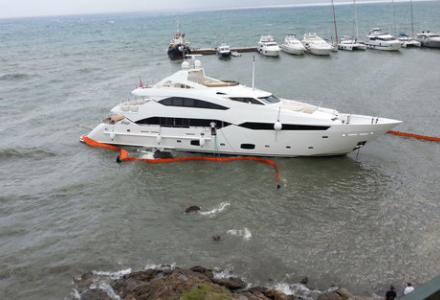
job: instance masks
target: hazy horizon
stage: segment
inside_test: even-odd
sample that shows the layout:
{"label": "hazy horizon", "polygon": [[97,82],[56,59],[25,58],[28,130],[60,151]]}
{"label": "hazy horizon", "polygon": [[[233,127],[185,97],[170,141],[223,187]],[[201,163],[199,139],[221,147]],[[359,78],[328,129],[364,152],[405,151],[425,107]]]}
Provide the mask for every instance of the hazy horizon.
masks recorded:
{"label": "hazy horizon", "polygon": [[[220,3],[215,1],[193,0],[187,0],[183,8],[180,0],[169,0],[164,3],[157,0],[139,2],[139,0],[95,0],[91,2],[87,0],[66,0],[62,1],[50,0],[16,0],[12,2],[5,0],[0,0],[0,18],[10,18],[69,15],[95,14],[118,13],[141,12],[164,13],[184,13],[196,11],[224,10],[275,7],[302,6],[329,5],[331,4],[330,0],[242,0],[238,1],[230,0],[224,0]],[[356,2],[364,4],[364,3],[391,2],[391,0],[362,0]],[[348,4],[352,1],[342,0],[334,0],[335,4]],[[410,0],[397,0],[394,2],[406,2]],[[414,0],[417,1],[439,1],[437,0]]]}

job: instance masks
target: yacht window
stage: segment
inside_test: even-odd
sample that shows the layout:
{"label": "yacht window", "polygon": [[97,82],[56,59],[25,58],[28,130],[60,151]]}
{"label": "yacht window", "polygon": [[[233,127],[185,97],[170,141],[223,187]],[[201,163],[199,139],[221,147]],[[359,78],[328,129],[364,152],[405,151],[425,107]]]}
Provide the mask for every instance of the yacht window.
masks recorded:
{"label": "yacht window", "polygon": [[230,100],[246,103],[261,105],[265,105],[264,104],[257,100],[253,98],[236,97],[233,97],[229,98]]}
{"label": "yacht window", "polygon": [[185,128],[194,127],[211,127],[211,123],[214,123],[215,128],[219,129],[230,125],[230,123],[218,120],[206,119],[193,119],[183,118],[161,117],[153,117],[144,119],[135,122],[136,124],[147,125],[159,125],[163,127]]}
{"label": "yacht window", "polygon": [[244,149],[248,149],[250,150],[255,149],[255,145],[253,144],[241,144],[241,148]]}
{"label": "yacht window", "polygon": [[[282,130],[326,130],[330,127],[328,126],[314,125],[310,125],[288,124],[282,124]],[[265,123],[251,122],[247,122],[239,125],[239,126],[250,129],[257,130],[274,130],[274,123]]]}
{"label": "yacht window", "polygon": [[267,103],[276,103],[280,102],[280,99],[277,97],[273,95],[269,95],[271,96],[263,97],[258,97],[258,99],[260,99]]}
{"label": "yacht window", "polygon": [[227,110],[229,108],[220,105],[209,102],[204,101],[195,99],[179,97],[172,97],[159,101],[159,103],[168,106],[190,107],[200,108],[213,109]]}

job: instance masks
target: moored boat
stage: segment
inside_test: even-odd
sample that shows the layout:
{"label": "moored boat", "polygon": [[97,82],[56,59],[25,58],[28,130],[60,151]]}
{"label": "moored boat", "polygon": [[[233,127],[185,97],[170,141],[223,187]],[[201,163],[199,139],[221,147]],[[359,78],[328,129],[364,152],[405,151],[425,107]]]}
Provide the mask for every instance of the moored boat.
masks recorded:
{"label": "moored boat", "polygon": [[304,38],[303,38],[302,42],[307,52],[315,55],[322,56],[329,56],[331,51],[333,51],[334,47],[327,42],[316,34],[317,33],[306,33],[308,34],[304,34]]}
{"label": "moored boat", "polygon": [[303,44],[298,40],[294,34],[290,34],[285,37],[284,41],[280,46],[281,50],[287,53],[295,55],[303,55],[305,50],[305,48]]}
{"label": "moored boat", "polygon": [[258,43],[257,50],[261,55],[275,57],[279,56],[280,48],[277,43],[273,38],[272,36],[268,35],[262,35]]}
{"label": "moored boat", "polygon": [[384,32],[379,28],[373,28],[369,33],[367,37],[367,41],[365,43],[367,47],[367,48],[371,49],[387,51],[398,51],[401,47],[401,42],[398,40],[392,35]]}

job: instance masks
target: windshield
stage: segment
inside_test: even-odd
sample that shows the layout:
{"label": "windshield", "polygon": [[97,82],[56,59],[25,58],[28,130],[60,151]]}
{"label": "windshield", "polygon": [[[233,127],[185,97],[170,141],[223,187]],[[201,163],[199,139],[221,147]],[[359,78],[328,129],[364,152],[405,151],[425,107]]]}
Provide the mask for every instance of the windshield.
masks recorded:
{"label": "windshield", "polygon": [[264,97],[260,97],[257,99],[260,99],[264,101],[266,103],[276,103],[280,102],[280,99],[277,97],[273,95],[269,95],[271,96]]}

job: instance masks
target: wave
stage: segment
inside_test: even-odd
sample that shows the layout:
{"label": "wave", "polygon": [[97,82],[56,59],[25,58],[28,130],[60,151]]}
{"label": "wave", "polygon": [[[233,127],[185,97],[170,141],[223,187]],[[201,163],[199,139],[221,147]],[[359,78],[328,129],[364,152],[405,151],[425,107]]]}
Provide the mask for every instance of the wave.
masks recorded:
{"label": "wave", "polygon": [[155,270],[170,271],[174,270],[176,266],[176,263],[174,263],[167,265],[169,264],[162,265],[164,264],[147,264],[144,269],[147,270]]}
{"label": "wave", "polygon": [[274,285],[273,288],[287,295],[293,295],[295,299],[308,300],[313,300],[318,299],[318,298],[321,294],[331,292],[338,289],[337,288],[337,287],[330,288],[326,290],[322,291],[314,289],[315,290],[310,290],[307,286],[301,283],[296,283],[290,284],[283,282],[281,282]]}
{"label": "wave", "polygon": [[230,206],[230,203],[226,202],[221,202],[219,205],[211,210],[207,211],[200,211],[199,213],[202,215],[214,216],[223,211],[226,207]]}
{"label": "wave", "polygon": [[121,300],[121,299],[115,292],[112,287],[108,283],[104,282],[98,282],[100,283],[95,283],[90,286],[90,289],[99,289],[105,292],[110,299],[115,300]]}
{"label": "wave", "polygon": [[232,229],[227,231],[227,235],[228,234],[236,236],[239,236],[243,238],[245,240],[250,240],[252,236],[252,234],[248,228],[244,227],[243,229]]}
{"label": "wave", "polygon": [[49,151],[36,148],[7,148],[5,149],[0,149],[0,160],[19,159],[23,158],[27,158],[36,159],[37,160],[56,156],[56,154],[52,152]]}
{"label": "wave", "polygon": [[131,268],[127,268],[119,271],[114,272],[100,271],[92,271],[92,274],[98,276],[102,276],[109,277],[112,279],[118,279],[125,275],[129,274],[133,271],[132,270]]}
{"label": "wave", "polygon": [[86,68],[82,68],[78,70],[79,73],[86,74],[91,73],[96,71],[100,71],[102,69],[98,68],[94,68],[84,67]]}
{"label": "wave", "polygon": [[0,80],[8,81],[21,80],[27,79],[31,77],[31,75],[23,73],[12,73],[8,74],[4,74],[0,76]]}

